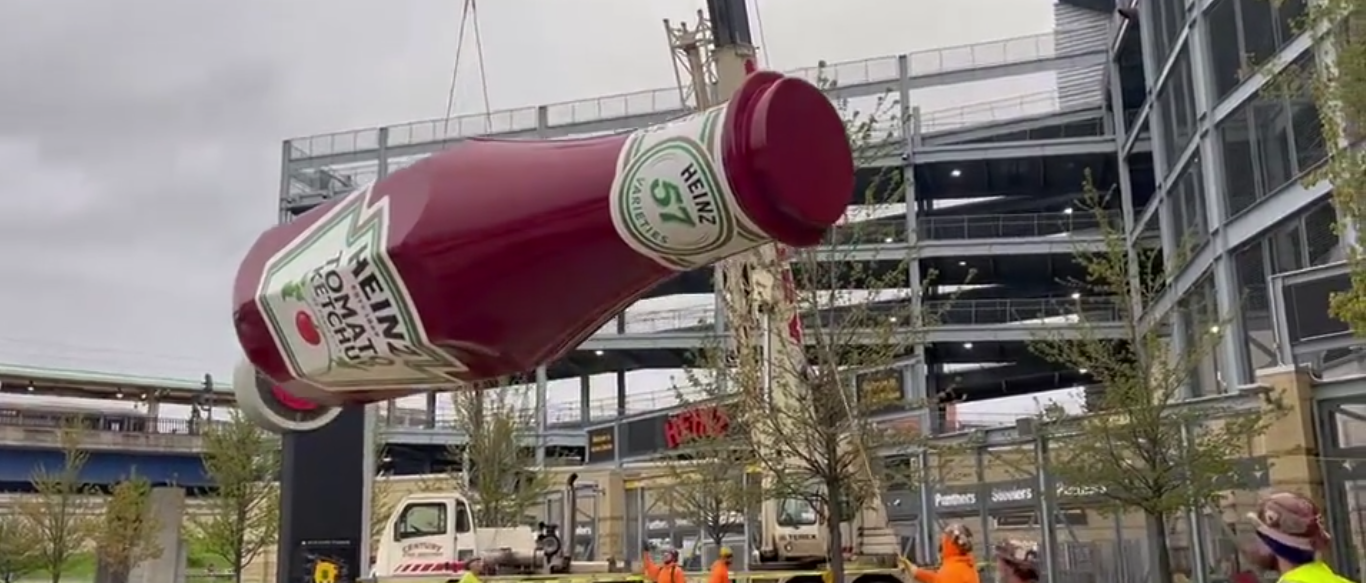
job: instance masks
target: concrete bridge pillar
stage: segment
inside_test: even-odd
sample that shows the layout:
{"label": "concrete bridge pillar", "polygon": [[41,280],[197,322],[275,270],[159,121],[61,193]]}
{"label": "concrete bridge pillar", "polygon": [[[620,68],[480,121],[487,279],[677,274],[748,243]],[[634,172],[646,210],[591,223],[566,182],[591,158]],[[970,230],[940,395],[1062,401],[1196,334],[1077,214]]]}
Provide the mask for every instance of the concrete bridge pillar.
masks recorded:
{"label": "concrete bridge pillar", "polygon": [[186,500],[186,493],[183,488],[171,487],[155,487],[150,494],[150,515],[156,522],[158,529],[155,540],[161,551],[159,556],[134,566],[128,579],[129,583],[178,583],[184,580],[186,549],[183,543],[182,528],[185,516]]}

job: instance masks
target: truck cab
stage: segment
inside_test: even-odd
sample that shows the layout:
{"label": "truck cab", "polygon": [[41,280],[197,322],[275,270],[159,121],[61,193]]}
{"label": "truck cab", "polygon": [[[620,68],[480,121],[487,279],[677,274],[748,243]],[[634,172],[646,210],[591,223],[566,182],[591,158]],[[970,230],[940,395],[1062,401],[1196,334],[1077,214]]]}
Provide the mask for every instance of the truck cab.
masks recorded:
{"label": "truck cab", "polygon": [[406,496],[395,508],[382,531],[376,555],[375,572],[380,575],[455,572],[459,564],[478,556],[480,549],[470,504],[464,497],[454,493],[428,493]]}
{"label": "truck cab", "polygon": [[[466,563],[477,558],[483,561],[484,574],[520,574],[609,571],[612,565],[583,562],[573,563],[565,552],[557,525],[545,524],[490,527],[477,524],[474,502],[457,492],[447,491],[407,495],[397,504],[386,522],[376,551],[374,569],[376,577],[450,574],[463,571]],[[566,517],[573,518],[577,501],[574,493],[575,473],[568,478]]]}
{"label": "truck cab", "polygon": [[828,554],[827,515],[832,514],[841,518],[840,528],[845,554],[889,561],[900,555],[900,542],[893,531],[885,526],[888,522],[880,499],[859,509],[852,500],[844,500],[838,512],[828,513],[822,512],[808,499],[797,497],[787,497],[765,502],[763,509],[763,519],[771,534],[760,552],[760,561],[806,564],[819,564],[826,561]]}

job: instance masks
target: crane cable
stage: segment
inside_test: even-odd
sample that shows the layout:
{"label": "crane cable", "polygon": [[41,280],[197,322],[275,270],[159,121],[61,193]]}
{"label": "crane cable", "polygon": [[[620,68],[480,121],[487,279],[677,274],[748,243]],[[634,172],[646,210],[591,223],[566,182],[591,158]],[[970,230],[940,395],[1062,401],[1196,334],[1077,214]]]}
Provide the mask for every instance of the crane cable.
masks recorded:
{"label": "crane cable", "polygon": [[477,6],[477,0],[468,0],[473,18],[473,28],[476,52],[479,68],[479,77],[485,122],[485,133],[491,133],[493,129],[491,125],[491,106],[481,33],[480,22]]}
{"label": "crane cable", "polygon": [[483,47],[476,0],[464,0],[457,35],[457,42],[451,74],[444,117],[443,139],[452,138],[449,134],[450,124],[454,115],[461,60],[465,43],[466,31],[471,19],[476,49],[476,58],[478,62],[481,90],[486,127],[485,132],[491,131],[490,102]]}
{"label": "crane cable", "polygon": [[762,58],[762,62],[765,67],[773,67],[769,57],[764,24],[761,8],[762,0],[754,0],[754,13],[759,39],[759,51]]}

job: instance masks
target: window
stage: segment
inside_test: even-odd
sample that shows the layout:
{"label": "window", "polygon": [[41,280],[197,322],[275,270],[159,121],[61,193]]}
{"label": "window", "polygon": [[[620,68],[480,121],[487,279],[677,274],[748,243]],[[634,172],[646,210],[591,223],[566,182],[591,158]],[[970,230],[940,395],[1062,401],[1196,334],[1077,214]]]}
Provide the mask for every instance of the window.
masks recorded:
{"label": "window", "polygon": [[1229,216],[1236,215],[1265,197],[1298,180],[1326,157],[1326,149],[1317,110],[1308,96],[1298,97],[1298,93],[1308,93],[1309,76],[1316,66],[1311,54],[1285,68],[1282,74],[1294,76],[1285,81],[1286,88],[1276,86],[1268,87],[1233,114],[1221,121],[1218,131],[1224,150],[1224,187]]}
{"label": "window", "polygon": [[457,501],[456,508],[456,533],[468,533],[472,531],[472,523],[469,506],[463,501]]}
{"label": "window", "polygon": [[1339,258],[1339,240],[1335,230],[1335,226],[1337,218],[1334,207],[1328,202],[1324,202],[1313,208],[1305,215],[1303,229],[1308,262],[1310,266],[1317,266],[1327,264]]}
{"label": "window", "polygon": [[777,525],[787,527],[814,525],[818,522],[816,510],[809,501],[793,498],[786,498],[779,503]]}
{"label": "window", "polygon": [[1301,172],[1311,169],[1327,158],[1328,152],[1319,110],[1311,97],[1298,97],[1291,100],[1289,104],[1291,112],[1291,131],[1294,137],[1294,146],[1296,157],[1297,169]]}
{"label": "window", "polygon": [[1208,45],[1211,50],[1215,97],[1220,98],[1228,95],[1241,81],[1267,62],[1296,36],[1297,21],[1306,13],[1305,0],[1282,0],[1276,3],[1263,0],[1219,0],[1213,4],[1207,16],[1209,27]]}
{"label": "window", "polygon": [[918,465],[918,459],[906,456],[896,456],[883,459],[884,472],[887,476],[885,487],[889,490],[914,490],[917,486],[914,479]]}
{"label": "window", "polygon": [[1289,113],[1285,102],[1277,96],[1266,100],[1258,99],[1251,102],[1252,118],[1255,122],[1254,133],[1257,166],[1260,182],[1259,190],[1263,196],[1290,182],[1294,176],[1294,165],[1289,136]]}
{"label": "window", "polygon": [[1234,215],[1249,207],[1261,198],[1255,173],[1250,170],[1254,168],[1253,129],[1251,108],[1245,106],[1223,120],[1218,130],[1219,137],[1223,148],[1224,162],[1224,193],[1227,210],[1230,216]]}
{"label": "window", "polygon": [[1260,240],[1237,251],[1233,258],[1238,286],[1242,293],[1241,315],[1247,348],[1241,366],[1247,378],[1253,378],[1255,371],[1275,365],[1277,356],[1273,348],[1274,338],[1270,315],[1270,299],[1264,251],[1265,243]]}
{"label": "window", "polygon": [[447,534],[447,505],[441,502],[411,503],[405,507],[400,515],[395,535],[397,540]]}
{"label": "window", "polygon": [[[1154,47],[1153,48],[1154,62],[1160,70],[1173,51],[1177,41],[1184,27],[1188,14],[1185,0],[1152,0],[1144,4],[1152,6],[1152,13],[1150,18],[1143,19],[1145,22],[1150,21],[1154,23],[1153,34]],[[1156,71],[1150,73],[1150,78],[1157,78]]]}
{"label": "window", "polygon": [[1184,209],[1183,214],[1186,218],[1186,223],[1183,227],[1193,234],[1195,244],[1203,243],[1208,237],[1209,226],[1203,181],[1203,174],[1200,157],[1196,156],[1191,159],[1182,179],[1178,184],[1182,195]]}
{"label": "window", "polygon": [[1177,365],[1192,371],[1189,381],[1190,396],[1201,396],[1223,393],[1223,381],[1221,373],[1220,353],[1218,347],[1220,318],[1213,280],[1209,275],[1204,275],[1177,304],[1183,324],[1185,344],[1181,358],[1199,358],[1199,362],[1182,362]]}
{"label": "window", "polygon": [[1304,239],[1299,220],[1292,220],[1286,225],[1278,228],[1274,231],[1271,239],[1272,251],[1272,265],[1275,273],[1282,273],[1302,269],[1308,266],[1304,256]]}
{"label": "window", "polygon": [[1190,142],[1195,133],[1196,116],[1194,96],[1191,90],[1191,67],[1189,51],[1183,49],[1177,57],[1172,70],[1159,94],[1157,102],[1164,132],[1166,162],[1168,171],[1178,162],[1177,158]]}
{"label": "window", "polygon": [[1168,188],[1166,203],[1171,209],[1173,226],[1183,239],[1177,241],[1178,257],[1168,258],[1173,268],[1179,268],[1179,260],[1208,239],[1209,235],[1208,219],[1200,157],[1196,155],[1191,158],[1187,166]]}
{"label": "window", "polygon": [[1232,91],[1241,81],[1244,75],[1243,66],[1243,53],[1240,48],[1239,39],[1239,29],[1237,17],[1238,0],[1219,0],[1211,7],[1206,19],[1208,25],[1207,42],[1211,63],[1213,97],[1217,100]]}
{"label": "window", "polygon": [[1031,527],[1035,526],[1036,516],[1035,512],[1020,512],[1016,513],[1002,513],[992,515],[993,522],[997,528],[1008,528]]}
{"label": "window", "polygon": [[1290,76],[1293,81],[1287,91],[1287,100],[1297,173],[1303,173],[1309,171],[1327,158],[1328,152],[1319,111],[1314,101],[1312,87],[1317,75],[1317,62],[1312,51],[1300,59],[1288,66],[1281,74]]}
{"label": "window", "polygon": [[[997,528],[1038,528],[1038,513],[1034,511],[1025,511],[1023,512],[1007,512],[993,513],[991,517],[993,526]],[[1055,524],[1059,526],[1087,526],[1089,521],[1088,513],[1082,509],[1062,509],[1055,514]]]}

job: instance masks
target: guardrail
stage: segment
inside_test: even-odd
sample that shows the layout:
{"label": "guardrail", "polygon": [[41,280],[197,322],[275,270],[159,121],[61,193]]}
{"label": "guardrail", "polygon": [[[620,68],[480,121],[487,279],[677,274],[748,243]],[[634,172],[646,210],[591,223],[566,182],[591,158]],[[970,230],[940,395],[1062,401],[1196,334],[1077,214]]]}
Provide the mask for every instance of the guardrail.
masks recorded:
{"label": "guardrail", "polygon": [[[625,117],[678,111],[685,106],[677,88],[670,87],[532,107],[465,115],[444,119],[431,119],[388,127],[388,147],[444,141],[489,134],[536,130],[544,120],[546,126],[572,125]],[[1037,61],[1096,52],[1090,45],[1059,49],[1055,42],[1056,35],[1067,31],[1045,33],[909,53],[905,54],[909,77],[915,77]],[[898,60],[904,55],[892,55],[799,69],[787,73],[814,81],[822,77],[843,86],[895,81],[899,77]],[[291,160],[342,154],[375,149],[380,146],[380,128],[367,128],[293,139],[289,141]]]}
{"label": "guardrail", "polygon": [[24,410],[9,409],[0,414],[0,426],[58,430],[74,423],[86,431],[120,433],[144,433],[198,435],[212,423],[222,423],[221,419],[214,421],[156,417],[134,412],[80,413],[44,411],[40,409]]}
{"label": "guardrail", "polygon": [[[1113,299],[1064,297],[1040,299],[964,299],[925,302],[926,312],[940,314],[941,321],[954,324],[998,324],[1074,315],[1080,312],[1095,321],[1117,321],[1121,315]],[[705,305],[693,307],[633,314],[628,312],[623,316],[625,332],[621,332],[614,323],[599,330],[596,335],[644,334],[709,326],[714,323],[715,306]],[[905,312],[908,308],[901,304],[893,305],[866,304],[857,308],[861,310],[871,310],[872,314],[895,314]],[[836,312],[849,308],[833,306],[829,310]]]}
{"label": "guardrail", "polygon": [[[1100,219],[1089,210],[1069,213],[1061,212],[930,216],[917,220],[918,234],[921,240],[929,241],[1046,237],[1057,236],[1086,231],[1097,231],[1101,225]],[[860,221],[843,224],[831,229],[825,240],[826,245],[882,244],[908,241],[908,230],[903,216],[889,219]],[[1121,219],[1118,212],[1107,213],[1106,217],[1115,221]]]}
{"label": "guardrail", "polygon": [[926,310],[940,322],[947,325],[985,325],[1041,323],[1045,320],[1083,317],[1087,322],[1118,322],[1124,319],[1119,297],[1066,297],[1061,298],[956,300],[934,301],[925,302]]}
{"label": "guardrail", "polygon": [[[919,124],[922,132],[939,132],[955,130],[968,126],[986,124],[1024,117],[1042,115],[1057,111],[1059,107],[1059,96],[1057,90],[1050,90],[964,105],[960,107],[921,113]],[[1097,105],[1101,101],[1096,99]]]}
{"label": "guardrail", "polygon": [[[959,107],[919,113],[919,125],[923,133],[947,132],[979,125],[1003,122],[1024,117],[1039,116],[1058,111],[1058,95],[1056,91],[1047,91],[975,103]],[[378,164],[369,163],[332,169],[327,176],[319,175],[315,185],[291,184],[291,194],[320,197],[319,201],[354,190],[359,185],[371,182],[378,178]],[[894,140],[904,136],[904,125],[891,114],[891,119],[877,120],[872,132],[872,138]],[[391,128],[388,146],[397,146],[433,142],[460,137],[439,138],[440,132],[425,132],[420,136],[395,139],[395,128]],[[359,145],[334,153],[339,154],[378,148],[379,135],[377,131]],[[416,162],[413,158],[389,159],[389,173]],[[291,145],[291,159],[310,157],[305,150]],[[1101,105],[1100,95],[1096,95],[1095,105]],[[471,132],[472,137],[491,132]]]}
{"label": "guardrail", "polygon": [[[590,399],[587,406],[588,420],[582,417],[583,408],[579,402],[551,403],[546,406],[548,427],[576,426],[586,422],[615,417],[617,413],[617,405],[615,397]],[[648,412],[670,407],[680,404],[679,393],[671,388],[642,393],[633,393],[628,396],[625,409],[627,415]],[[434,428],[441,429],[462,429],[465,424],[455,410],[438,410],[433,414]],[[390,420],[381,407],[381,422],[388,427],[402,427],[418,429],[427,427],[426,420],[409,417]],[[685,394],[685,399],[704,399],[702,394]],[[532,408],[528,407],[527,412],[532,413]],[[532,389],[527,387],[528,392]]]}
{"label": "guardrail", "polygon": [[[918,222],[919,236],[924,240],[958,240],[1012,238],[1043,237],[1098,230],[1101,225],[1100,217],[1090,211],[1001,214],[989,215],[954,215],[925,217]],[[1113,212],[1104,216],[1113,222],[1120,219],[1119,213]]]}

